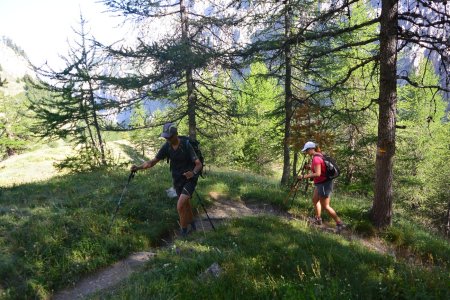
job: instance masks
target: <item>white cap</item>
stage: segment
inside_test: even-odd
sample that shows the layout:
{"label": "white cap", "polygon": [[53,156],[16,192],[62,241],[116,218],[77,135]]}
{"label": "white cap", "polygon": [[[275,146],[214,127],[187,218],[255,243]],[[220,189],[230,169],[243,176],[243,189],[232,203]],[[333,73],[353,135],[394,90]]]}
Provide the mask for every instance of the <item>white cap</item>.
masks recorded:
{"label": "white cap", "polygon": [[304,152],[309,149],[317,147],[315,146],[317,145],[313,142],[310,141],[306,142],[302,150],[300,151]]}

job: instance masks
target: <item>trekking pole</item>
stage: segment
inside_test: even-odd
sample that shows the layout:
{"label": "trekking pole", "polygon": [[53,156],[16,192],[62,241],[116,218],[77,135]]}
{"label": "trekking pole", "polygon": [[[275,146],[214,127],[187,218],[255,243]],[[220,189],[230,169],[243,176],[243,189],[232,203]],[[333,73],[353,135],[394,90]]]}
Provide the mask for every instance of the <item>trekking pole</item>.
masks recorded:
{"label": "trekking pole", "polygon": [[[289,204],[290,205],[291,205],[295,198],[299,188],[301,185],[299,181],[297,188],[296,188],[293,196]],[[306,162],[304,162],[301,167],[301,175],[303,176],[305,172]],[[305,188],[303,192],[304,195],[306,195],[306,193],[308,186],[308,181],[305,180]]]}
{"label": "trekking pole", "polygon": [[295,190],[293,195],[289,202],[288,206],[291,206],[295,198],[299,188],[301,184],[300,185],[300,181],[299,179],[298,185]]}
{"label": "trekking pole", "polygon": [[131,171],[130,176],[129,174],[128,180],[123,190],[119,200],[118,202],[115,210],[111,220],[108,232],[110,232],[114,221],[117,213],[120,207],[121,203],[121,202],[126,191],[131,180],[134,178],[136,171]]}
{"label": "trekking pole", "polygon": [[288,200],[291,198],[292,192],[295,195],[298,189],[299,184],[300,180],[297,178],[296,180],[291,186],[290,190],[288,194],[283,201],[283,204],[287,205],[287,202],[291,202]]}
{"label": "trekking pole", "polygon": [[[287,205],[287,202],[292,202],[295,197],[298,190],[300,181],[297,176],[298,172],[296,172],[296,178],[294,183],[292,184],[289,192],[285,199],[284,198],[283,204]],[[301,165],[301,172],[303,176],[303,174],[306,157],[305,155]],[[291,201],[288,201],[290,198],[293,192],[294,192],[294,196],[293,196]]]}
{"label": "trekking pole", "polygon": [[209,216],[204,205],[202,200],[201,199],[201,198],[196,190],[195,191],[195,192],[199,201],[200,204],[205,212],[206,215],[213,229],[215,230],[215,228],[212,222],[212,221]]}

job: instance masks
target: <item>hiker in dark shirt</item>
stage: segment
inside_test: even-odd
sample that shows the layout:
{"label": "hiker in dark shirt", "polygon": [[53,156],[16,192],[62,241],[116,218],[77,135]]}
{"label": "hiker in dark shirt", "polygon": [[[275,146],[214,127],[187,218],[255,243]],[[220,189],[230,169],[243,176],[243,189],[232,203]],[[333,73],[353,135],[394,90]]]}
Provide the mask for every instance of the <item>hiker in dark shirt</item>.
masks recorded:
{"label": "hiker in dark shirt", "polygon": [[136,171],[150,168],[160,161],[167,158],[170,159],[170,169],[172,174],[173,184],[178,197],[177,208],[180,220],[181,232],[181,236],[186,236],[188,232],[188,225],[191,224],[191,230],[195,231],[196,227],[190,202],[190,200],[193,194],[198,180],[198,176],[203,166],[200,160],[197,156],[193,148],[189,142],[184,143],[178,136],[176,125],[172,123],[166,123],[163,127],[163,131],[161,136],[165,138],[167,142],[163,145],[153,159],[145,162],[139,166],[133,165],[130,171]]}

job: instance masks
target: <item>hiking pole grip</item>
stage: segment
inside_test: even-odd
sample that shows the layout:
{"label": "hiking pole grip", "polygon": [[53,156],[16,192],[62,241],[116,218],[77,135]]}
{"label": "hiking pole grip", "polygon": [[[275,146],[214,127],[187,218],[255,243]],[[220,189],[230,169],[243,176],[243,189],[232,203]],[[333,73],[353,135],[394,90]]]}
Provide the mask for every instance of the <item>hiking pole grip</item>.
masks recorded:
{"label": "hiking pole grip", "polygon": [[128,179],[127,184],[133,179],[137,171],[135,170],[133,171],[131,171],[129,176]]}

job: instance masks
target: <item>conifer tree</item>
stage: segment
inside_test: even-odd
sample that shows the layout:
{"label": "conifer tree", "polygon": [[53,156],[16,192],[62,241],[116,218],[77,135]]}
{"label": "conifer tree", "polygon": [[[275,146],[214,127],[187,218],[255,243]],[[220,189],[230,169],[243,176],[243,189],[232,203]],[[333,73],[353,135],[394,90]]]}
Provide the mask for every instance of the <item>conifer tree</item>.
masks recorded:
{"label": "conifer tree", "polygon": [[35,70],[41,79],[34,86],[38,92],[30,93],[29,97],[31,103],[30,108],[39,120],[34,129],[41,137],[56,138],[68,138],[84,148],[92,160],[92,165],[107,165],[105,147],[101,132],[102,112],[116,105],[114,101],[105,98],[100,79],[103,65],[98,53],[99,49],[89,37],[86,26],[86,20],[80,15],[80,31],[75,31],[80,39],[76,43],[76,47],[71,47],[68,56],[64,57],[65,65],[64,70],[56,71],[46,65]]}
{"label": "conifer tree", "polygon": [[396,160],[397,194],[404,205],[414,211],[420,222],[437,227],[448,234],[450,227],[448,227],[449,221],[450,187],[448,179],[450,175],[450,170],[444,167],[450,158],[449,148],[450,142],[450,124],[446,118],[446,104],[440,92],[436,88],[439,84],[439,79],[430,61],[425,57],[418,56],[418,66],[410,75],[411,80],[431,87],[426,89],[418,89],[411,85],[404,85],[398,88],[398,118],[397,123],[405,129],[399,130],[397,137],[397,150],[398,156]]}
{"label": "conifer tree", "polygon": [[29,127],[31,123],[31,119],[27,118],[26,113],[26,98],[24,93],[13,96],[2,96],[0,91],[0,152],[10,156],[15,154],[19,151],[27,149],[27,143],[32,139],[32,135],[29,131]]}
{"label": "conifer tree", "polygon": [[267,173],[270,169],[270,165],[280,154],[281,150],[280,145],[283,135],[281,130],[279,130],[280,116],[274,113],[279,104],[282,97],[282,88],[278,86],[275,78],[267,76],[268,70],[266,66],[261,62],[256,62],[250,66],[250,73],[245,79],[239,87],[240,94],[237,97],[236,106],[237,114],[240,115],[239,122],[236,126],[236,133],[232,140],[240,140],[241,144],[236,149],[239,153],[236,158],[240,163],[260,173]]}
{"label": "conifer tree", "polygon": [[268,1],[261,1],[251,2],[249,12],[251,16],[249,23],[255,28],[251,44],[241,53],[242,57],[251,57],[255,56],[264,61],[270,68],[270,74],[279,80],[280,84],[284,86],[284,100],[275,111],[282,117],[281,125],[283,132],[282,146],[283,170],[280,183],[283,185],[288,183],[290,174],[290,163],[291,165],[290,149],[292,118],[294,111],[294,103],[299,101],[301,97],[295,92],[301,90],[302,86],[303,75],[298,69],[295,64],[295,57],[298,50],[295,43],[289,41],[298,33],[298,29],[303,27],[308,21],[313,11],[314,3],[305,1],[294,0],[280,1]]}
{"label": "conifer tree", "polygon": [[[285,44],[297,45],[303,51],[296,61],[303,71],[307,81],[306,90],[311,91],[309,98],[322,94],[332,99],[332,93],[346,83],[354,72],[375,62],[377,67],[373,73],[379,78],[379,95],[372,103],[378,105],[378,135],[376,155],[375,195],[371,212],[373,223],[378,227],[390,226],[392,219],[393,183],[393,168],[395,149],[397,87],[397,80],[402,80],[417,87],[424,87],[420,82],[416,82],[408,76],[408,70],[397,70],[397,54],[405,50],[424,51],[429,55],[437,57],[441,65],[440,69],[443,74],[448,74],[448,35],[450,24],[449,4],[445,1],[435,1],[417,0],[411,1],[381,0],[381,13],[370,19],[355,23],[349,22],[343,26],[342,20],[351,20],[352,8],[359,0],[333,1],[327,5],[321,6],[318,12],[286,40],[279,38],[253,44],[249,51],[277,52],[281,50]],[[348,55],[348,50],[378,42],[379,48],[375,52],[361,53],[341,76],[329,78],[323,62],[332,63],[332,59]],[[349,42],[342,38],[374,24],[380,24],[380,32],[371,36],[364,36],[361,40]],[[448,78],[437,88],[447,91]],[[320,84],[310,78],[320,77],[324,79]]]}
{"label": "conifer tree", "polygon": [[144,158],[149,151],[150,150],[154,150],[161,145],[160,141],[154,139],[160,135],[145,128],[148,121],[150,117],[147,113],[142,103],[139,103],[133,110],[132,116],[130,118],[130,127],[135,128],[140,128],[131,131],[129,135],[130,139],[133,144],[141,154]]}
{"label": "conifer tree", "polygon": [[[206,99],[200,95],[202,91],[222,88],[222,94],[231,95],[230,85],[220,87],[216,85],[216,81],[209,80],[211,72],[215,73],[220,69],[224,70],[232,68],[229,49],[235,47],[236,41],[230,33],[236,21],[236,16],[228,13],[228,6],[217,1],[201,1],[180,0],[174,1],[169,0],[153,1],[129,0],[105,0],[101,1],[114,12],[122,14],[130,20],[135,21],[141,32],[137,38],[135,47],[107,47],[116,64],[119,61],[130,66],[134,71],[130,74],[108,79],[120,89],[137,92],[127,99],[129,105],[145,100],[153,100],[158,101],[169,100],[172,105],[167,107],[166,114],[160,119],[154,120],[152,125],[156,126],[167,120],[177,121],[187,117],[189,134],[191,138],[196,138],[199,118],[214,125],[218,114],[231,115],[231,107],[224,106],[218,113],[217,109],[211,106],[211,99]],[[221,105],[228,105],[225,101]]]}

